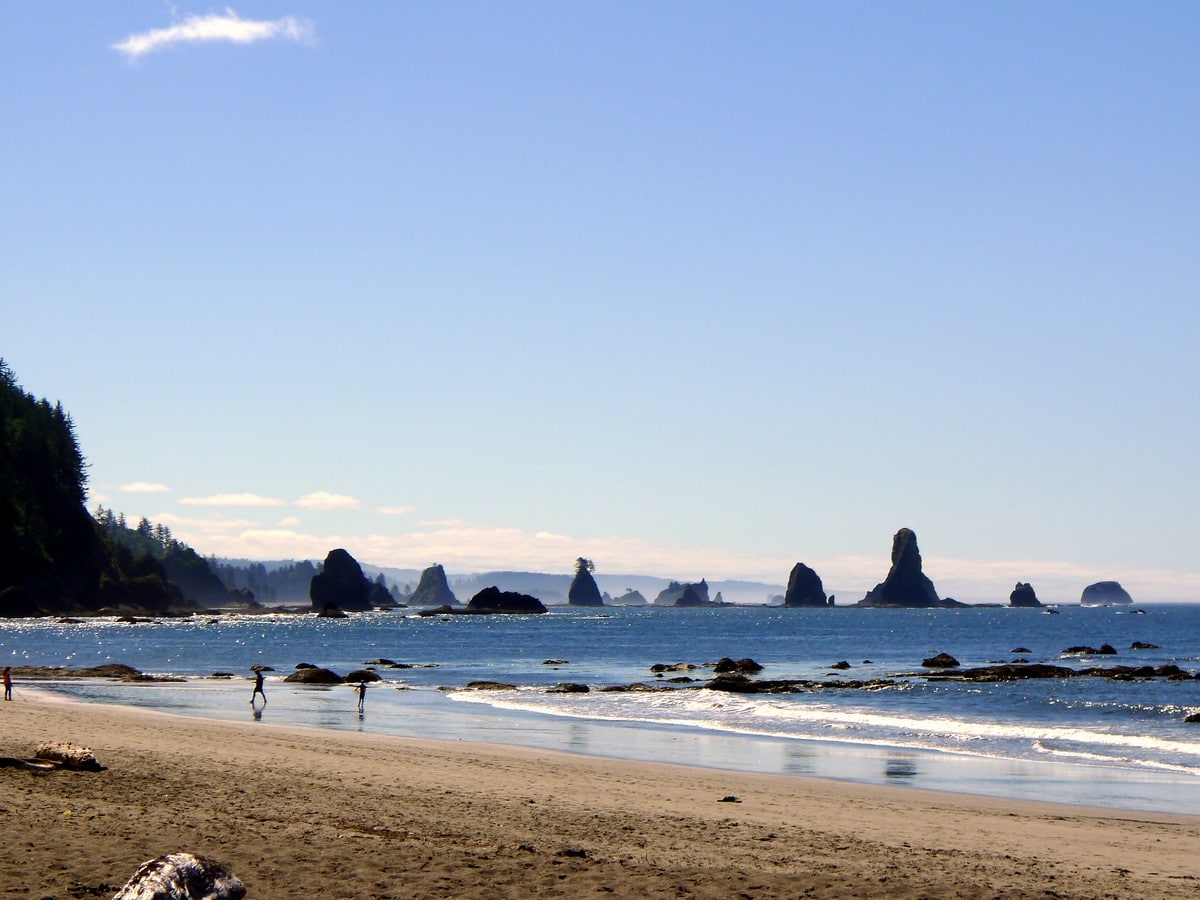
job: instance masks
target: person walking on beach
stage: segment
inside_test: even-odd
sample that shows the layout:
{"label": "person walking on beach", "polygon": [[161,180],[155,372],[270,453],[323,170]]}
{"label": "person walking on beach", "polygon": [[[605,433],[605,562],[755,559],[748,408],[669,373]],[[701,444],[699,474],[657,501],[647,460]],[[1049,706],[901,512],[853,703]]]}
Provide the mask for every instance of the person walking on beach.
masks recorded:
{"label": "person walking on beach", "polygon": [[265,707],[267,700],[264,689],[264,677],[261,669],[255,669],[255,676],[256,680],[250,703],[254,706],[255,698],[261,695]]}
{"label": "person walking on beach", "polygon": [[4,695],[3,699],[6,701],[12,701],[12,688],[11,667],[7,666],[4,666],[3,671],[3,681]]}
{"label": "person walking on beach", "polygon": [[357,708],[360,713],[364,712],[365,695],[367,688],[366,680],[358,683],[356,690],[358,699],[357,704]]}

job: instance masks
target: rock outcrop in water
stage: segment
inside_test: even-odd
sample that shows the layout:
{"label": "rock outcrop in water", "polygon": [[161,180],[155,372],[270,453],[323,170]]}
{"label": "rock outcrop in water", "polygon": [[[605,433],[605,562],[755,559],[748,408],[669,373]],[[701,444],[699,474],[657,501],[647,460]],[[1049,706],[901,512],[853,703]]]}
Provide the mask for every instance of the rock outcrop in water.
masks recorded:
{"label": "rock outcrop in water", "polygon": [[547,609],[542,602],[533,596],[517,592],[501,591],[496,585],[483,589],[470,599],[465,608],[456,608],[445,606],[420,611],[418,615],[425,617],[445,615],[533,614],[547,613]]}
{"label": "rock outcrop in water", "polygon": [[885,579],[867,594],[857,605],[868,607],[897,607],[904,608],[959,607],[965,605],[951,599],[940,599],[932,582],[922,571],[922,562],[915,533],[911,529],[902,528],[894,535],[891,557],[891,567]]}
{"label": "rock outcrop in water", "polygon": [[646,598],[641,592],[628,587],[624,593],[607,601],[608,605],[621,606],[646,606],[647,602]]}
{"label": "rock outcrop in water", "polygon": [[473,613],[504,613],[535,614],[548,612],[542,602],[533,596],[513,591],[502,591],[495,585],[479,591],[467,604],[467,611]]}
{"label": "rock outcrop in water", "polygon": [[1133,600],[1126,590],[1117,581],[1102,581],[1084,587],[1081,598],[1081,605],[1086,606],[1132,605]]}
{"label": "rock outcrop in water", "polygon": [[653,602],[654,606],[681,607],[709,607],[721,605],[725,605],[723,601],[719,603],[709,599],[709,586],[704,578],[700,582],[684,584],[674,581],[670,582],[668,586],[660,592]]}
{"label": "rock outcrop in water", "polygon": [[311,578],[310,585],[310,598],[313,611],[320,612],[331,606],[339,610],[366,611],[371,609],[370,598],[371,584],[365,576],[359,563],[346,550],[338,548],[330,551],[325,559],[322,571]]}
{"label": "rock outcrop in water", "polygon": [[1011,607],[1040,607],[1043,605],[1037,597],[1035,592],[1030,584],[1018,582],[1011,593],[1009,602]]}
{"label": "rock outcrop in water", "polygon": [[461,607],[460,603],[449,586],[446,574],[442,565],[435,564],[423,570],[417,588],[407,601],[409,606],[416,607]]}
{"label": "rock outcrop in water", "polygon": [[581,557],[576,560],[576,568],[575,575],[568,590],[568,605],[574,606],[595,607],[603,606],[604,602],[598,587],[592,575],[594,565],[591,560]]}
{"label": "rock outcrop in water", "polygon": [[830,605],[819,576],[814,570],[801,562],[797,562],[791,571],[783,602],[784,607],[824,607]]}

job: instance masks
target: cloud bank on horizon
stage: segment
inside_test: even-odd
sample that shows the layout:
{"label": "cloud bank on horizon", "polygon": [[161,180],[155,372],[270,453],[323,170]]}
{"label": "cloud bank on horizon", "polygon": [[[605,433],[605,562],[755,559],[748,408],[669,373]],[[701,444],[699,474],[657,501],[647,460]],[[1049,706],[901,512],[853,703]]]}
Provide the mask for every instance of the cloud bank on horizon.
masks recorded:
{"label": "cloud bank on horizon", "polygon": [[111,47],[131,61],[139,59],[149,54],[184,44],[224,42],[239,44],[248,44],[268,40],[285,40],[308,45],[315,41],[315,29],[311,22],[288,16],[273,20],[242,19],[231,9],[227,9],[224,14],[189,15],[175,25],[132,34]]}
{"label": "cloud bank on horizon", "polygon": [[[882,537],[879,556],[851,555],[824,558],[776,556],[626,537],[576,537],[566,534],[452,520],[421,521],[416,530],[399,533],[343,533],[302,530],[302,520],[290,515],[273,525],[243,518],[195,518],[164,512],[150,518],[168,525],[175,535],[206,555],[259,559],[322,559],[333,547],[347,548],[359,561],[376,566],[419,569],[438,561],[455,573],[494,571],[570,572],[575,558],[582,555],[596,562],[600,572],[657,576],[685,581],[748,580],[782,587],[797,560],[817,570],[829,592],[838,594],[843,604],[853,604],[888,573],[890,540]],[[1200,573],[1125,567],[1103,567],[1051,560],[972,560],[924,554],[924,568],[942,595],[973,603],[1005,603],[1016,581],[1031,582],[1044,603],[1077,603],[1083,587],[1100,580],[1120,580],[1140,601],[1175,601],[1200,594]]]}

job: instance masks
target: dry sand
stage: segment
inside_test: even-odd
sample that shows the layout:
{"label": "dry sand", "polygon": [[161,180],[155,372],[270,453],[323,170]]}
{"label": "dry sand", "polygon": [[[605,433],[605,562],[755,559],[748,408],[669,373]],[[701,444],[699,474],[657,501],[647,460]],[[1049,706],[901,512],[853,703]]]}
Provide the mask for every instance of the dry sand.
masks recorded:
{"label": "dry sand", "polygon": [[137,710],[55,702],[24,690],[20,702],[0,703],[0,756],[27,757],[41,740],[68,740],[94,748],[106,771],[37,774],[17,768],[0,768],[0,899],[111,896],[143,860],[184,849],[224,862],[245,882],[249,898],[635,897],[639,898],[908,897],[1195,897],[1200,890],[1200,817],[1116,812],[779,776],[758,775],[576,756],[548,751],[181,718]]}

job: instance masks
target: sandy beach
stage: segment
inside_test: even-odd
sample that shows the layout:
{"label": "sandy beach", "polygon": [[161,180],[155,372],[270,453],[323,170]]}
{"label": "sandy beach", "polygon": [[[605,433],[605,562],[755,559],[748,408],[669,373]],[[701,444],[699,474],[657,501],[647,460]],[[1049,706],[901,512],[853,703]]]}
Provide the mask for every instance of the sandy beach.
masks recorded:
{"label": "sandy beach", "polygon": [[583,757],[540,750],[194,719],[130,709],[58,702],[26,690],[19,701],[0,706],[0,756],[27,758],[41,740],[69,741],[93,748],[105,771],[35,773],[18,768],[0,768],[0,897],[55,898],[111,896],[146,859],[184,849],[224,862],[246,885],[249,898],[400,898],[578,896],[653,897],[1194,897],[1200,882],[1200,817],[1118,812],[805,779]]}

